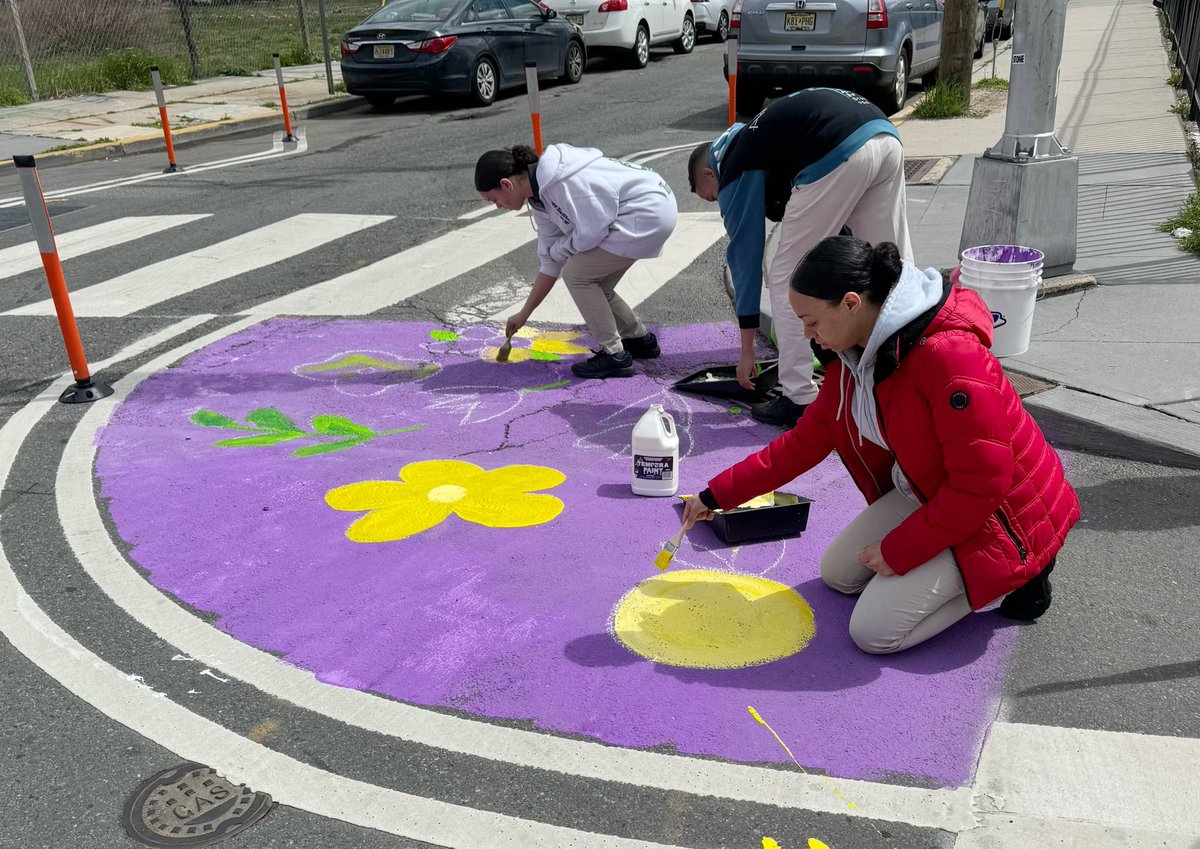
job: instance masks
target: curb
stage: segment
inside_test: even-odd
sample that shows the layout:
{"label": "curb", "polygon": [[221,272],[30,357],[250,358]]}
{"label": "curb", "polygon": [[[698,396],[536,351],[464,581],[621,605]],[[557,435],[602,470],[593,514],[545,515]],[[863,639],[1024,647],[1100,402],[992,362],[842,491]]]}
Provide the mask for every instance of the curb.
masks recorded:
{"label": "curb", "polygon": [[[35,157],[39,168],[88,162],[157,150],[165,150],[164,138],[160,132],[117,141],[40,154]],[[282,113],[231,119],[195,125],[171,132],[174,146],[179,147],[217,137],[242,133],[267,127],[282,127]],[[342,94],[308,105],[292,109],[293,123],[347,110],[359,104],[360,99],[349,94]],[[0,170],[14,167],[11,159],[0,163]]]}

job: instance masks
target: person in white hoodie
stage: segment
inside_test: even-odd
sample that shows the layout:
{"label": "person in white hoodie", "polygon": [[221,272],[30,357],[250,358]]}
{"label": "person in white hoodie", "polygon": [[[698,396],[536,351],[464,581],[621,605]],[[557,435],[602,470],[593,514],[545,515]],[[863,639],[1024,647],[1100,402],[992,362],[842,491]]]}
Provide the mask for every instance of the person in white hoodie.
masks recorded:
{"label": "person in white hoodie", "polygon": [[633,359],[652,359],[661,353],[656,339],[614,288],[637,259],[658,257],[675,226],[678,212],[675,197],[664,179],[653,170],[604,155],[598,150],[553,143],[539,156],[525,145],[484,153],[476,165],[475,184],[483,199],[505,210],[520,210],[527,202],[538,233],[539,272],[522,309],[506,321],[506,334],[510,337],[521,328],[561,277],[599,349],[591,359],[571,365],[573,373],[584,378],[628,377],[633,374]]}

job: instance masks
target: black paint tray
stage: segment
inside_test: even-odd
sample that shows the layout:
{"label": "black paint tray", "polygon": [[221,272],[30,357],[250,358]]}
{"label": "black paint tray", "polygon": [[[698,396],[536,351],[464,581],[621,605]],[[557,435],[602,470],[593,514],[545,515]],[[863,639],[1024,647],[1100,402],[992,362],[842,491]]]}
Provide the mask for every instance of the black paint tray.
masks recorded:
{"label": "black paint tray", "polygon": [[715,532],[725,542],[730,543],[797,535],[806,529],[811,500],[787,492],[777,491],[773,493],[775,504],[753,507],[740,507],[726,511],[716,511],[712,524]]}
{"label": "black paint tray", "polygon": [[[736,380],[736,366],[729,365],[706,367],[674,383],[673,388],[678,391],[746,402],[752,402],[764,399],[768,390],[778,383],[777,360],[769,360],[758,363],[758,371],[755,378],[755,390],[746,390]],[[708,373],[719,380],[706,380]]]}

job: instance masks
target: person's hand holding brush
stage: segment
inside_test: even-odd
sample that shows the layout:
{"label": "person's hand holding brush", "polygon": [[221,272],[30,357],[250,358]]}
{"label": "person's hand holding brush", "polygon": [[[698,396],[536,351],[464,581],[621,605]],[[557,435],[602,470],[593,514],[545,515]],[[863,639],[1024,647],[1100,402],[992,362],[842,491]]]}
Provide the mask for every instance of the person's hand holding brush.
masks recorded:
{"label": "person's hand holding brush", "polygon": [[711,521],[714,516],[713,511],[707,507],[699,497],[693,497],[686,500],[682,517],[682,524],[685,530],[691,530],[697,521]]}

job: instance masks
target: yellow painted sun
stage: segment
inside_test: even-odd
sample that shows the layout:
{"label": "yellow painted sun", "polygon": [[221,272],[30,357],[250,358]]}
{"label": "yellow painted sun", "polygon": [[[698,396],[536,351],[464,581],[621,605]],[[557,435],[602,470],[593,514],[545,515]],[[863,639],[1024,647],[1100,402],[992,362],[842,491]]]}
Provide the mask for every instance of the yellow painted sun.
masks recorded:
{"label": "yellow painted sun", "polygon": [[[527,326],[519,329],[513,338],[514,342],[507,363],[517,363],[530,360],[551,361],[559,361],[564,357],[577,356],[591,353],[589,349],[574,343],[574,340],[582,338],[582,333],[571,331],[539,331]],[[499,349],[496,345],[482,349],[480,355],[483,360],[494,362]],[[529,345],[522,345],[514,340],[527,340]]]}
{"label": "yellow painted sun", "polygon": [[757,576],[708,570],[679,570],[650,578],[629,591],[617,605],[611,625],[615,637],[631,651],[656,663],[687,668],[731,669],[764,664],[793,655],[803,649],[816,633],[813,612],[805,600],[791,587]]}

